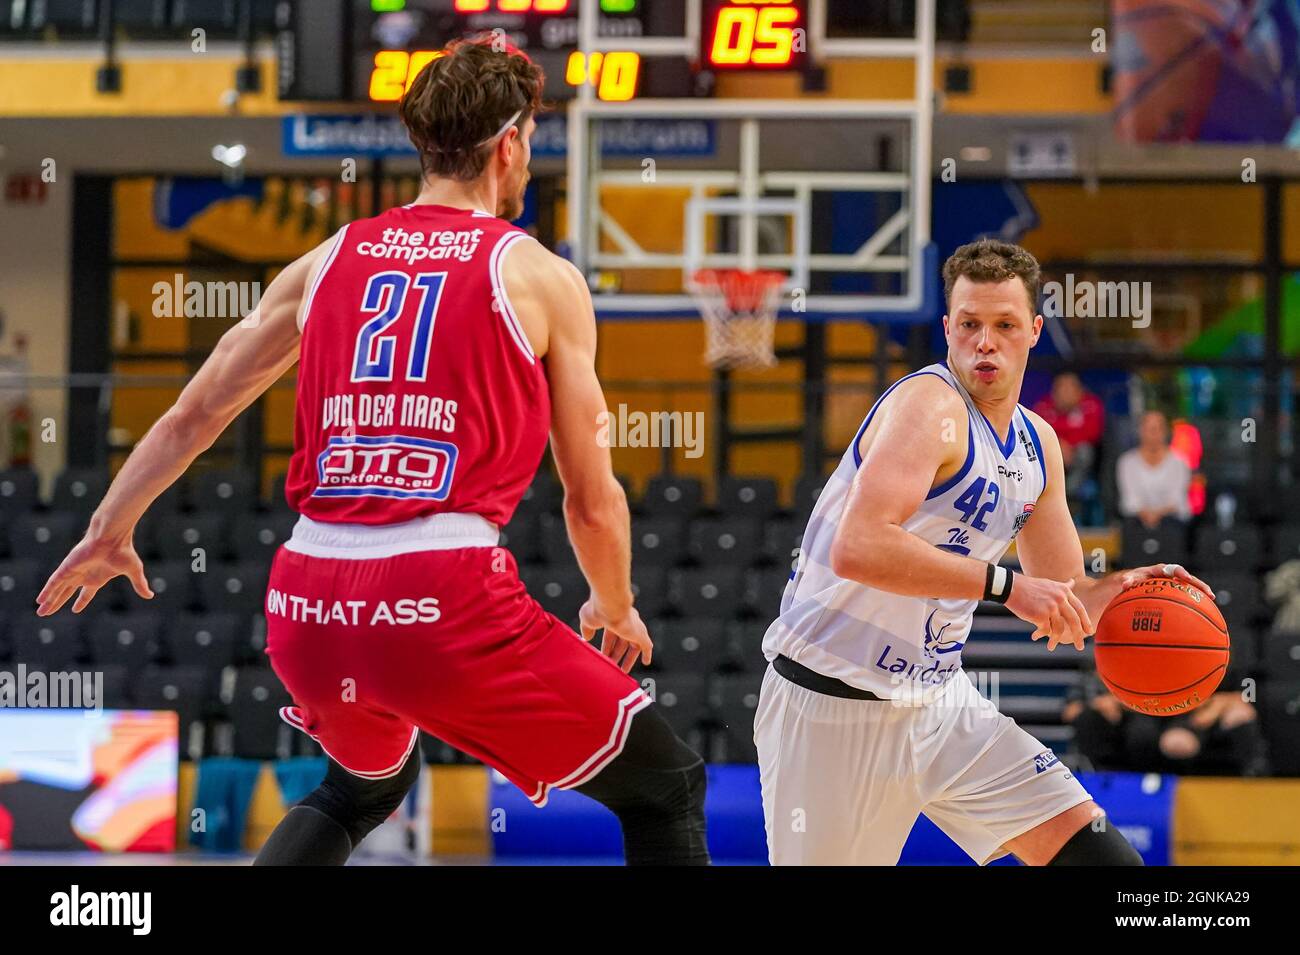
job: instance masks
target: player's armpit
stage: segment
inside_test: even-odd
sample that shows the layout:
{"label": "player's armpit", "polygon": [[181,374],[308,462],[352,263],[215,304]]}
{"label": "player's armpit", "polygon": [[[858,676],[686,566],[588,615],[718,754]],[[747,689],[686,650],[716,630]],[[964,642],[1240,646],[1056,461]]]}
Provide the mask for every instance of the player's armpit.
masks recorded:
{"label": "player's armpit", "polygon": [[960,467],[966,456],[969,437],[967,407],[951,386],[936,377],[926,375],[903,383],[882,403],[860,445],[863,449],[862,462],[848,495],[842,519],[835,535],[830,555],[832,569],[838,576],[908,596],[980,598],[985,586],[985,564],[935,547],[902,529],[938,480]]}

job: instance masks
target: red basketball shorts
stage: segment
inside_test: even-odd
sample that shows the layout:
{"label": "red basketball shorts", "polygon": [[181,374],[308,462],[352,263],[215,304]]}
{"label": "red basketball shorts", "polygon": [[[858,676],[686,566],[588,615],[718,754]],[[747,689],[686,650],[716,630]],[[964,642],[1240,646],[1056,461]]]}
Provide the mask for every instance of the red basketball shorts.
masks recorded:
{"label": "red basketball shorts", "polygon": [[591,779],[622,750],[634,714],[651,703],[636,681],[530,597],[520,581],[512,554],[496,545],[496,528],[476,516],[448,514],[384,527],[320,524],[302,518],[272,564],[266,601],[267,651],[274,669],[296,702],[281,716],[317,740],[329,756],[354,775],[377,779],[396,774],[416,745],[417,727],[494,767],[542,807],[551,788],[572,788]]}

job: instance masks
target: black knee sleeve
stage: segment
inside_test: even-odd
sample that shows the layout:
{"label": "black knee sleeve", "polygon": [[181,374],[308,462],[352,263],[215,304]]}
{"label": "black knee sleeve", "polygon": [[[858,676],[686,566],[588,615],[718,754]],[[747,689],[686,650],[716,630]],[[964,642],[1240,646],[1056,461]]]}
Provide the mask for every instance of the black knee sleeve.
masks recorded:
{"label": "black knee sleeve", "polygon": [[602,803],[618,816],[623,832],[626,862],[630,865],[707,865],[709,860],[705,831],[704,805],[707,782],[704,761],[678,738],[654,705],[636,714],[622,752],[593,779],[576,790]]}
{"label": "black knee sleeve", "polygon": [[372,780],[352,775],[331,759],[326,776],[321,785],[300,802],[299,806],[317,810],[337,822],[347,833],[353,849],[375,828],[383,822],[396,810],[418,778],[421,763],[417,747],[408,757],[400,771],[393,776],[383,779]]}
{"label": "black knee sleeve", "polygon": [[254,865],[342,865],[360,842],[398,807],[418,777],[421,761],[417,747],[396,775],[382,780],[368,780],[349,773],[331,759],[323,782],[290,811],[272,833],[254,861]]}
{"label": "black knee sleeve", "polygon": [[1047,865],[1056,866],[1144,866],[1142,858],[1107,817],[1103,817],[1104,825],[1098,830],[1091,824],[1086,825],[1067,841]]}

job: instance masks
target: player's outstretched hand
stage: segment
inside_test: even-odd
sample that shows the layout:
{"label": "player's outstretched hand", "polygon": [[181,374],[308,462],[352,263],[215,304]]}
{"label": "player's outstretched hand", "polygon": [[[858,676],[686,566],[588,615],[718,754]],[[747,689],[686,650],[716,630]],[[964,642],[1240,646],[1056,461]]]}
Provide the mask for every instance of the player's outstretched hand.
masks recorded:
{"label": "player's outstretched hand", "polygon": [[1048,651],[1053,651],[1059,643],[1070,643],[1080,650],[1084,649],[1086,636],[1092,634],[1095,629],[1083,604],[1075,594],[1073,581],[1063,582],[1017,574],[1006,606],[1020,618],[1034,625],[1033,640],[1048,637]]}
{"label": "player's outstretched hand", "polygon": [[80,593],[72,606],[73,613],[80,613],[107,582],[118,576],[126,576],[140,597],[150,599],[154,596],[149,586],[141,560],[135,551],[130,535],[121,541],[93,539],[88,536],[78,543],[52,574],[37,597],[37,616],[53,615],[80,587]]}
{"label": "player's outstretched hand", "polygon": [[605,614],[595,599],[591,598],[581,607],[579,616],[583,639],[590,641],[599,630],[603,630],[601,652],[610,657],[627,674],[640,658],[643,663],[648,665],[651,661],[653,645],[645,625],[635,608],[629,608],[628,612],[619,618],[614,619]]}

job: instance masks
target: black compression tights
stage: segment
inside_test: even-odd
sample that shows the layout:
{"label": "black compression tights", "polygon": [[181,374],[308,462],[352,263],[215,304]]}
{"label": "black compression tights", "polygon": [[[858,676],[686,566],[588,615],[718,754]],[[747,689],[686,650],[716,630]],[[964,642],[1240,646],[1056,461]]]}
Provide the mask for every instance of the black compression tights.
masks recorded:
{"label": "black compression tights", "polygon": [[653,704],[636,715],[622,752],[592,780],[575,789],[605,805],[619,818],[622,828],[627,865],[708,865],[710,861],[705,835],[704,803],[707,777],[702,759],[686,746],[675,734]]}

